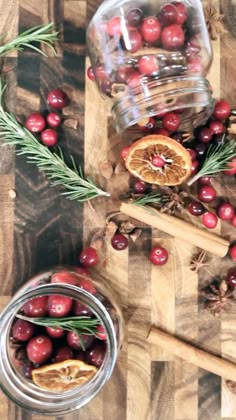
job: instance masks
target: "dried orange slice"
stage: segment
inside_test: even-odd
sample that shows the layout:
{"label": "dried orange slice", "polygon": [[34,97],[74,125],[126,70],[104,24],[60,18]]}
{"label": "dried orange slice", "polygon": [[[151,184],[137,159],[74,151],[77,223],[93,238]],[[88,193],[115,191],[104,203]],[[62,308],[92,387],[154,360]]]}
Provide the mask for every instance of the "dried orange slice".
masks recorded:
{"label": "dried orange slice", "polygon": [[161,135],[149,135],[138,140],[131,145],[125,160],[125,163],[128,171],[136,177],[148,183],[162,185],[173,186],[182,184],[191,174],[191,159],[187,150],[175,140]]}
{"label": "dried orange slice", "polygon": [[89,365],[79,360],[68,359],[62,362],[55,363],[32,370],[32,378],[34,383],[40,387],[52,391],[59,392],[66,391],[79,386],[83,384],[93,377],[97,371],[97,367]]}

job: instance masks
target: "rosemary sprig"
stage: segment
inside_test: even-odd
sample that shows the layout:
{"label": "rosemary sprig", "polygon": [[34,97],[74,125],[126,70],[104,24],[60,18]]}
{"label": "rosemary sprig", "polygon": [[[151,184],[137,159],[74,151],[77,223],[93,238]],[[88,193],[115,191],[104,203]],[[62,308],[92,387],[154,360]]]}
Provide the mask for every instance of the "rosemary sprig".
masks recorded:
{"label": "rosemary sprig", "polygon": [[53,52],[56,56],[56,51],[54,47],[54,42],[58,40],[58,32],[53,31],[53,24],[52,22],[48,24],[36,26],[29,29],[20,34],[14,39],[0,46],[0,56],[4,56],[13,50],[23,51],[24,47],[30,48],[45,56],[47,56],[40,48],[31,44],[37,42],[47,45]]}
{"label": "rosemary sprig", "polygon": [[157,193],[156,194],[150,193],[132,200],[132,204],[137,204],[135,205],[143,206],[153,204],[160,204],[166,201],[165,196],[164,198],[163,194]]}
{"label": "rosemary sprig", "polygon": [[71,158],[72,169],[65,163],[62,151],[59,148],[59,155],[51,151],[37,140],[26,128],[21,126],[13,113],[7,112],[4,110],[2,102],[4,92],[6,88],[0,78],[0,138],[8,145],[18,145],[20,149],[16,153],[19,155],[27,155],[28,162],[36,164],[40,171],[44,171],[53,186],[59,185],[64,187],[67,191],[60,194],[67,196],[65,197],[71,200],[76,200],[81,202],[93,199],[99,196],[110,196],[110,194],[97,187],[93,180],[89,177],[84,177],[81,168],[77,166],[72,155]]}
{"label": "rosemary sprig", "polygon": [[227,165],[230,161],[236,154],[236,147],[235,140],[230,140],[216,146],[212,145],[209,147],[204,161],[202,167],[199,172],[188,181],[188,185],[190,186],[202,176],[210,176],[228,169]]}

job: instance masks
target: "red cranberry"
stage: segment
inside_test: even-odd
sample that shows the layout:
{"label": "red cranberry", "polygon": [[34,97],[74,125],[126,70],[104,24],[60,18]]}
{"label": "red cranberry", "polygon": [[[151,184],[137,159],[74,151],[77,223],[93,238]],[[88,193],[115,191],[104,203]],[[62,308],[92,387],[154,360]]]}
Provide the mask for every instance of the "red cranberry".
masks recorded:
{"label": "red cranberry", "polygon": [[41,114],[37,113],[32,113],[27,117],[25,125],[28,130],[34,133],[38,133],[42,131],[45,128],[46,124],[44,117]]}
{"label": "red cranberry", "polygon": [[149,255],[149,259],[153,265],[157,265],[161,266],[165,264],[168,260],[169,255],[166,249],[160,246],[155,246],[151,251]]}
{"label": "red cranberry", "polygon": [[133,187],[135,193],[140,194],[145,193],[147,189],[147,185],[144,181],[140,180],[136,180]]}
{"label": "red cranberry", "polygon": [[188,60],[187,67],[188,71],[192,73],[199,73],[201,74],[203,70],[203,66],[201,57],[195,56],[197,57],[192,57]]}
{"label": "red cranberry", "polygon": [[73,358],[73,351],[68,346],[64,346],[59,348],[56,350],[56,353],[53,359],[53,362],[57,363],[62,362],[66,360],[69,360]]}
{"label": "red cranberry", "polygon": [[98,255],[96,249],[92,247],[87,247],[89,248],[84,248],[79,257],[80,264],[84,267],[91,267],[97,264],[98,260]]}
{"label": "red cranberry", "polygon": [[191,175],[195,175],[198,171],[199,166],[200,164],[198,160],[193,160],[191,166]]}
{"label": "red cranberry", "polygon": [[230,248],[229,253],[231,257],[235,262],[236,260],[236,246],[234,243]]}
{"label": "red cranberry", "polygon": [[108,32],[109,36],[114,36],[116,35],[120,36],[122,35],[121,22],[121,18],[118,16],[114,16],[108,21],[107,28],[107,34]]}
{"label": "red cranberry", "polygon": [[56,327],[45,327],[45,329],[48,335],[53,338],[60,338],[64,336],[65,332],[62,328]]}
{"label": "red cranberry", "polygon": [[199,216],[203,214],[205,212],[205,208],[204,208],[203,204],[197,201],[193,201],[189,204],[188,209],[188,210],[192,215],[197,216]]}
{"label": "red cranberry", "polygon": [[199,52],[201,51],[201,47],[194,41],[196,40],[189,40],[191,41],[187,42],[185,50],[185,55],[187,56],[188,60],[194,57],[198,57]]}
{"label": "red cranberry", "polygon": [[213,114],[214,117],[219,120],[224,120],[228,118],[231,113],[231,108],[228,102],[224,100],[219,100],[221,101],[216,102]]}
{"label": "red cranberry", "polygon": [[83,346],[86,348],[90,347],[94,339],[94,336],[85,334],[80,334],[80,336],[74,331],[69,331],[67,335],[67,342],[70,347],[76,350],[79,350],[83,348]]}
{"label": "red cranberry", "polygon": [[212,202],[215,199],[216,195],[216,190],[211,186],[206,185],[201,187],[198,193],[198,199],[202,201],[208,203]]}
{"label": "red cranberry", "polygon": [[46,296],[40,296],[29,300],[24,304],[22,309],[25,315],[26,315],[30,317],[42,317],[46,315],[47,313],[47,305],[48,297]]}
{"label": "red cranberry", "polygon": [[32,363],[37,364],[41,364],[44,362],[51,356],[53,348],[52,342],[47,336],[43,335],[38,335],[38,336],[31,338],[29,342],[27,344],[26,350],[28,358]]}
{"label": "red cranberry", "polygon": [[54,146],[58,141],[58,135],[56,131],[52,129],[47,129],[43,131],[42,130],[41,136],[41,140],[44,145],[50,147]]}
{"label": "red cranberry", "polygon": [[111,241],[111,244],[114,249],[118,251],[126,249],[128,246],[128,241],[127,237],[120,233],[118,233],[114,235]]}
{"label": "red cranberry", "polygon": [[74,315],[79,316],[91,316],[92,314],[92,313],[89,308],[82,303],[78,301],[74,301],[73,306],[73,311]]}
{"label": "red cranberry", "polygon": [[90,275],[89,270],[87,270],[87,269],[83,267],[78,266],[73,268],[76,273],[82,276],[89,277]]}
{"label": "red cranberry", "polygon": [[159,16],[159,20],[163,26],[172,25],[170,24],[177,23],[177,11],[176,7],[172,4],[166,4],[161,8]]}
{"label": "red cranberry", "polygon": [[107,74],[105,68],[103,64],[100,64],[96,66],[95,71],[95,75],[96,77],[100,82],[106,80],[107,76]]}
{"label": "red cranberry", "polygon": [[152,117],[148,118],[148,117],[141,120],[139,120],[137,124],[140,130],[145,132],[149,132],[151,129],[152,131],[156,124],[156,123],[155,119]]}
{"label": "red cranberry", "polygon": [[94,81],[95,79],[94,71],[93,70],[93,69],[91,65],[87,70],[87,75],[90,80]]}
{"label": "red cranberry", "polygon": [[192,161],[196,160],[197,156],[197,152],[193,149],[187,149],[187,150],[189,153]]}
{"label": "red cranberry", "polygon": [[98,325],[96,328],[96,334],[97,338],[99,338],[101,340],[106,340],[107,338],[105,329],[102,325]]}
{"label": "red cranberry", "polygon": [[47,115],[46,120],[47,122],[50,127],[55,128],[56,128],[61,124],[62,120],[61,116],[58,114],[54,112],[51,112]]}
{"label": "red cranberry", "polygon": [[50,282],[53,283],[64,283],[72,285],[76,285],[78,282],[78,276],[74,273],[69,272],[65,270],[62,270],[62,271],[55,273],[51,276],[51,278]]}
{"label": "red cranberry", "polygon": [[212,179],[212,177],[208,176],[204,176],[198,179],[199,186],[200,185],[202,186],[207,185],[211,185]]}
{"label": "red cranberry", "polygon": [[176,8],[177,10],[177,18],[176,23],[180,25],[183,25],[187,19],[187,10],[186,6],[182,2],[176,1],[172,2]]}
{"label": "red cranberry", "polygon": [[138,59],[138,68],[141,74],[147,75],[148,76],[157,74],[159,71],[159,65],[156,56],[152,55],[145,55]]}
{"label": "red cranberry", "polygon": [[209,125],[209,127],[213,134],[220,134],[224,133],[225,129],[225,128],[222,122],[215,120],[217,121],[212,121]]}
{"label": "red cranberry", "polygon": [[169,137],[169,133],[166,129],[162,128],[158,128],[160,127],[156,128],[155,128],[153,132],[154,134],[161,135],[167,137]]}
{"label": "red cranberry", "polygon": [[171,50],[177,50],[183,47],[185,39],[184,31],[183,31],[182,27],[176,24],[172,24],[174,25],[166,26],[163,30],[161,35],[161,39],[164,49]]}
{"label": "red cranberry", "polygon": [[136,30],[134,29],[130,31],[126,42],[125,41],[125,45],[126,49],[133,53],[137,52],[142,46],[142,44],[143,40],[141,34]]}
{"label": "red cranberry", "polygon": [[151,43],[156,42],[160,37],[161,31],[161,27],[160,23],[157,18],[153,16],[149,16],[144,19],[141,25],[141,33],[143,37],[146,42]]}
{"label": "red cranberry", "polygon": [[126,84],[129,77],[132,73],[132,69],[127,67],[121,67],[117,70],[115,78],[117,82]]}
{"label": "red cranberry", "polygon": [[100,87],[101,91],[102,92],[107,95],[110,96],[111,96],[112,86],[113,83],[108,79],[101,81]]}
{"label": "red cranberry", "polygon": [[106,347],[105,343],[101,342],[96,342],[96,344],[94,344],[93,348],[86,352],[86,360],[88,363],[93,365],[99,368],[102,364],[106,354]]}
{"label": "red cranberry", "polygon": [[95,295],[97,292],[97,291],[91,280],[84,278],[80,278],[78,285],[78,286],[84,290],[85,290],[91,294]]}
{"label": "red cranberry", "polygon": [[225,202],[218,207],[217,212],[218,217],[223,220],[231,220],[235,215],[235,211],[233,205],[229,203]]}
{"label": "red cranberry", "polygon": [[63,317],[67,316],[70,312],[72,308],[72,304],[73,302],[71,298],[65,296],[59,295],[50,295],[48,299],[48,312],[51,317]]}
{"label": "red cranberry", "polygon": [[124,159],[125,160],[129,152],[130,148],[130,146],[126,146],[122,149],[121,154],[122,159]]}
{"label": "red cranberry", "polygon": [[80,360],[84,362],[85,360],[85,355],[84,351],[78,351],[76,352],[75,353],[74,357],[76,360]]}
{"label": "red cranberry", "polygon": [[236,157],[232,159],[227,165],[229,169],[228,169],[222,172],[226,175],[235,175],[236,173]]}
{"label": "red cranberry", "polygon": [[143,13],[141,9],[137,8],[133,8],[129,10],[126,16],[127,21],[129,26],[136,28],[140,25],[143,19]]}
{"label": "red cranberry", "polygon": [[209,128],[205,127],[201,129],[199,135],[199,140],[203,143],[207,143],[211,141],[213,134],[211,130]]}
{"label": "red cranberry", "polygon": [[68,103],[68,98],[66,94],[62,90],[58,89],[53,89],[55,90],[50,91],[47,97],[47,103],[52,107],[56,109],[61,109],[65,107]]}
{"label": "red cranberry", "polygon": [[232,222],[232,226],[236,228],[236,214],[233,218],[231,224]]}
{"label": "red cranberry", "polygon": [[22,372],[24,376],[26,379],[30,379],[31,381],[32,377],[32,373],[33,367],[31,364],[27,363],[25,364],[24,364],[22,368]]}
{"label": "red cranberry", "polygon": [[166,114],[163,118],[162,122],[163,128],[171,132],[176,131],[177,131],[180,125],[181,121],[180,116],[173,112],[170,113]]}
{"label": "red cranberry", "polygon": [[141,80],[142,76],[140,73],[136,71],[132,71],[129,75],[127,81],[128,79],[128,85],[132,88],[133,88],[138,85],[139,85]]}
{"label": "red cranberry", "polygon": [[31,323],[21,319],[17,319],[13,326],[12,333],[13,338],[20,341],[27,341],[33,336],[35,329],[34,325]]}
{"label": "red cranberry", "polygon": [[202,222],[207,228],[212,229],[216,227],[218,222],[218,218],[217,217],[214,213],[210,212],[207,212],[202,215]]}
{"label": "red cranberry", "polygon": [[153,155],[151,158],[151,162],[153,166],[160,168],[164,166],[165,166],[166,162],[165,161],[161,156],[157,155]]}
{"label": "red cranberry", "polygon": [[207,147],[207,145],[203,143],[200,143],[195,146],[195,151],[196,151],[199,158],[203,157],[206,151]]}
{"label": "red cranberry", "polygon": [[228,285],[231,287],[236,287],[236,269],[231,269],[227,274],[226,280]]}

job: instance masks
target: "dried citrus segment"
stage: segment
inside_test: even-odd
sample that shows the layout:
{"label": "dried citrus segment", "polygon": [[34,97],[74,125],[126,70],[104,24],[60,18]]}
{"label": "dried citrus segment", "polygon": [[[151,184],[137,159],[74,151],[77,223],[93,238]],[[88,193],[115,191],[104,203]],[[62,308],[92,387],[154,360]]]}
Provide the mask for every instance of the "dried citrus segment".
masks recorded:
{"label": "dried citrus segment", "polygon": [[79,360],[68,359],[62,362],[52,364],[35,369],[32,372],[32,378],[34,383],[40,387],[52,391],[59,392],[66,391],[79,386],[83,384],[93,377],[97,371],[97,367],[89,365]]}
{"label": "dried citrus segment", "polygon": [[171,138],[160,135],[149,135],[133,143],[130,147],[127,155],[125,161],[126,166],[130,173],[146,182],[153,184],[173,186],[183,183],[191,174],[191,159],[187,150],[180,144]]}

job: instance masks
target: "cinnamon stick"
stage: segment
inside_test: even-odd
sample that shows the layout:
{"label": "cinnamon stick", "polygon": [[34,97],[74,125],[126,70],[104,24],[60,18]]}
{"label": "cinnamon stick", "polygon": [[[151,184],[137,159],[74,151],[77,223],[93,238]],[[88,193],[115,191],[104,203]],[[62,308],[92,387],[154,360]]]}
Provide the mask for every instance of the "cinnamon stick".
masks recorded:
{"label": "cinnamon stick", "polygon": [[155,327],[152,327],[147,338],[148,342],[166,349],[175,355],[201,368],[232,381],[236,381],[236,364],[232,362],[213,355],[205,351],[183,341]]}
{"label": "cinnamon stick", "polygon": [[191,244],[220,257],[224,257],[228,252],[229,246],[230,242],[215,234],[199,228],[183,220],[159,211],[155,209],[149,210],[134,204],[121,203],[120,211],[129,216],[160,230]]}

